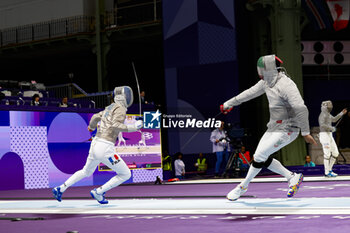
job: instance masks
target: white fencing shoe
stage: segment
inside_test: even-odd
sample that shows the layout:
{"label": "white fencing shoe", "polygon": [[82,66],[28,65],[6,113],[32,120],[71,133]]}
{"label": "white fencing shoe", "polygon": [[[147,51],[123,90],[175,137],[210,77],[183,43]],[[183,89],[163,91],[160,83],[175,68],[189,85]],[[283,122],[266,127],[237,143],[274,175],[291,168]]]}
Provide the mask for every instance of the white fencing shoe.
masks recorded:
{"label": "white fencing shoe", "polygon": [[248,188],[246,187],[245,189],[243,186],[239,185],[237,186],[227,194],[226,198],[231,201],[235,201],[242,195],[246,192]]}
{"label": "white fencing shoe", "polygon": [[288,183],[289,183],[289,191],[288,189],[287,197],[293,197],[299,189],[300,186],[303,180],[303,174],[299,173],[301,174],[294,173],[294,176],[290,179]]}

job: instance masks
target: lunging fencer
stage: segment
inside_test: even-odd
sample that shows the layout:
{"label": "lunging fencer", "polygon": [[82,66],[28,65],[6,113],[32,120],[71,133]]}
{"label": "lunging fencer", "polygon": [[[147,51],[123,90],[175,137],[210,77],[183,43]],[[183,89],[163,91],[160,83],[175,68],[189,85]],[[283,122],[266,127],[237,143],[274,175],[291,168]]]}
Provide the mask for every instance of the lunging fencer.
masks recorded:
{"label": "lunging fencer", "polygon": [[[105,192],[121,184],[130,178],[131,174],[130,170],[122,158],[117,155],[115,149],[116,140],[120,132],[134,132],[142,128],[143,124],[141,120],[137,120],[133,125],[125,125],[124,121],[126,117],[127,108],[133,103],[133,93],[131,88],[127,86],[122,86],[114,88],[114,103],[108,106],[102,111],[93,115],[89,123],[88,130],[91,132],[97,128],[97,133],[91,143],[88,157],[85,165],[82,170],[75,172],[65,183],[60,186],[55,187],[52,191],[55,198],[60,202],[63,192],[69,187],[84,178],[92,175],[99,163],[101,162],[117,173],[117,175],[111,178],[107,183],[96,189],[91,190],[90,195],[101,204],[108,204],[108,202],[105,198]],[[100,122],[99,126],[97,127],[98,122]]]}
{"label": "lunging fencer", "polygon": [[326,177],[335,177],[338,175],[332,171],[335,162],[339,154],[338,148],[332,135],[332,133],[336,131],[336,128],[332,126],[332,122],[337,122],[343,115],[347,113],[347,109],[343,109],[337,116],[333,117],[330,113],[333,108],[332,102],[328,100],[329,101],[323,101],[321,105],[321,112],[318,119],[320,128],[319,139],[323,149],[324,157],[324,171]]}
{"label": "lunging fencer", "polygon": [[278,160],[270,158],[270,155],[284,147],[293,141],[298,137],[300,131],[306,142],[316,144],[310,133],[308,117],[308,110],[303,100],[295,83],[287,76],[284,68],[279,66],[284,62],[275,55],[267,55],[259,58],[257,62],[257,71],[261,80],[255,85],[227,101],[220,106],[221,110],[225,114],[232,110],[233,107],[266,93],[269,104],[270,119],[267,125],[268,129],[260,140],[254,155],[254,159],[249,169],[245,179],[235,188],[227,194],[227,199],[232,201],[236,200],[247,191],[249,184],[252,180],[261,170],[265,166],[270,170],[283,176],[287,179],[289,187],[287,196],[292,197],[296,194],[303,179],[303,175],[291,172],[282,165]]}

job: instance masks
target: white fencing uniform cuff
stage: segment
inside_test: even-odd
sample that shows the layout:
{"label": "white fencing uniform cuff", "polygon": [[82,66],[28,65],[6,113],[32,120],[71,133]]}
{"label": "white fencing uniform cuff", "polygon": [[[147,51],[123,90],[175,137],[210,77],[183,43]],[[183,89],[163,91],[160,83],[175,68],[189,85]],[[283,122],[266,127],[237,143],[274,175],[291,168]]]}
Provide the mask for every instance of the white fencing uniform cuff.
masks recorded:
{"label": "white fencing uniform cuff", "polygon": [[306,132],[301,132],[301,135],[304,136],[309,135],[311,133],[308,131]]}

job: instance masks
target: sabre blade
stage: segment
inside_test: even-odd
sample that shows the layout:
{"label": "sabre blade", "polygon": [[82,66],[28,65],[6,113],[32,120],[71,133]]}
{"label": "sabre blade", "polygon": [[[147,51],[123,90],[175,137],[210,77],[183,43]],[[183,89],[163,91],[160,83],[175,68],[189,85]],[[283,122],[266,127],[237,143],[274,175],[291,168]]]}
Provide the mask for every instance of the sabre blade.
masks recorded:
{"label": "sabre blade", "polygon": [[338,121],[335,126],[336,129],[337,127],[342,120],[344,115],[338,120]]}
{"label": "sabre blade", "polygon": [[139,101],[139,115],[141,118],[141,102],[140,89],[137,75],[136,70],[134,63],[133,61],[132,64],[134,74],[136,81],[138,91]]}

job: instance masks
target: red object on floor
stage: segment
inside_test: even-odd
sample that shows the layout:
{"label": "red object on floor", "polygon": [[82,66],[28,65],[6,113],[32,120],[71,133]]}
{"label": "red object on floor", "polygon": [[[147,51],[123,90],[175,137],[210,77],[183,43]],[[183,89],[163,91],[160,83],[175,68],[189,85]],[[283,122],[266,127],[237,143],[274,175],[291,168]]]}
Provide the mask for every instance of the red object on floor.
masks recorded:
{"label": "red object on floor", "polygon": [[180,180],[177,178],[171,178],[173,179],[169,179],[168,182],[175,182]]}

